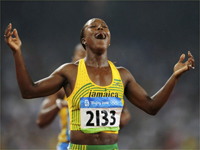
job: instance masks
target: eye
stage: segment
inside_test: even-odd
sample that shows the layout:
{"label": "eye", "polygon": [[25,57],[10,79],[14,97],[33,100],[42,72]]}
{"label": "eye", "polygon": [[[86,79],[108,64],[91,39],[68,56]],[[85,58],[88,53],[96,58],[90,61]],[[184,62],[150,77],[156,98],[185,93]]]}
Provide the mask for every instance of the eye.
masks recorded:
{"label": "eye", "polygon": [[97,27],[97,24],[95,23],[93,23],[88,27],[93,28]]}
{"label": "eye", "polygon": [[101,24],[103,28],[108,28],[108,26],[104,23]]}
{"label": "eye", "polygon": [[95,25],[91,25],[90,28],[94,28],[98,26]]}

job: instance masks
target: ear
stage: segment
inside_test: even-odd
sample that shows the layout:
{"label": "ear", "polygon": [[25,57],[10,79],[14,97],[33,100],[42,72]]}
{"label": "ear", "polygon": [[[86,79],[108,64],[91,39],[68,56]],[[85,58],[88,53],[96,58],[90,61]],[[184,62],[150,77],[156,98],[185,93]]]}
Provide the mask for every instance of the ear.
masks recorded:
{"label": "ear", "polygon": [[86,45],[86,41],[83,37],[82,40],[82,44]]}
{"label": "ear", "polygon": [[110,42],[109,41],[108,48],[110,46]]}

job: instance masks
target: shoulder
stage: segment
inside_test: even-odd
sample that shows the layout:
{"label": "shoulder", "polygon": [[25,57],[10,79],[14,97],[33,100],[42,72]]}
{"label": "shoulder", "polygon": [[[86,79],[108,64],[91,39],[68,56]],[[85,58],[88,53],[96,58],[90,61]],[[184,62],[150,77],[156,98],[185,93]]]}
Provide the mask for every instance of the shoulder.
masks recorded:
{"label": "shoulder", "polygon": [[130,71],[124,67],[120,66],[121,67],[116,67],[122,77],[123,76],[131,75]]}
{"label": "shoulder", "polygon": [[123,81],[124,82],[128,82],[133,79],[134,79],[134,78],[130,71],[124,67],[122,66],[117,66],[113,63],[115,62],[112,62],[115,66],[117,70],[118,70]]}
{"label": "shoulder", "polygon": [[78,63],[66,63],[62,65],[56,69],[56,72],[60,72],[61,74],[64,73],[72,71],[72,72],[77,70],[78,66]]}
{"label": "shoulder", "polygon": [[62,65],[55,70],[52,74],[53,75],[58,75],[65,78],[65,79],[67,78],[68,80],[74,76],[76,76],[78,68],[78,63],[66,63]]}
{"label": "shoulder", "polygon": [[132,74],[131,74],[129,70],[124,67],[123,67],[119,66],[121,67],[116,67],[120,74],[122,80],[124,84],[125,87],[127,84],[128,83],[132,80],[134,80],[134,78]]}

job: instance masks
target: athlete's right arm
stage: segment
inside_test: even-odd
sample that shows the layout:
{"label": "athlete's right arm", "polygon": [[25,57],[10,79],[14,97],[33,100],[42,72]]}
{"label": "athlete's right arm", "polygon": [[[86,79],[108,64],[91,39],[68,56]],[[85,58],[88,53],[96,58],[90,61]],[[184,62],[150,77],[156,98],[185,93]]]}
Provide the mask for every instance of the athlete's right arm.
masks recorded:
{"label": "athlete's right arm", "polygon": [[[22,44],[17,32],[17,31],[15,28],[12,33],[11,31],[12,27],[12,24],[10,23],[5,31],[5,40],[9,47],[12,49],[14,57],[15,62],[16,74],[18,83],[22,97],[27,99],[32,98],[47,96],[52,94],[56,92],[62,87],[65,80],[65,79],[61,74],[61,73],[60,69],[58,69],[48,77],[44,79],[34,83],[31,78],[26,68],[23,57],[21,53],[21,46]],[[14,37],[11,36],[14,35]]]}

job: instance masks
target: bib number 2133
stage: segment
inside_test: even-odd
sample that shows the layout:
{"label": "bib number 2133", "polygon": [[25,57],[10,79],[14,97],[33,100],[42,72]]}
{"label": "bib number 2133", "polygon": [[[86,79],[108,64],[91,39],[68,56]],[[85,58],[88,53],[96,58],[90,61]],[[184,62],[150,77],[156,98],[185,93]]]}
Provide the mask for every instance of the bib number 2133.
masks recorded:
{"label": "bib number 2133", "polygon": [[102,109],[101,110],[97,110],[91,111],[93,110],[89,111],[86,111],[86,114],[90,116],[88,116],[88,121],[86,122],[86,126],[91,126],[89,127],[96,126],[105,126],[109,125],[111,126],[115,125],[116,122],[117,124],[116,120],[117,114],[115,117],[116,111],[114,110],[109,110],[111,111],[107,110],[109,111]]}
{"label": "bib number 2133", "polygon": [[123,107],[123,105],[120,98],[112,97],[84,97],[82,98],[81,99],[81,106],[80,110],[81,116],[81,128],[90,128],[109,127],[115,127],[119,126],[121,112]]}

